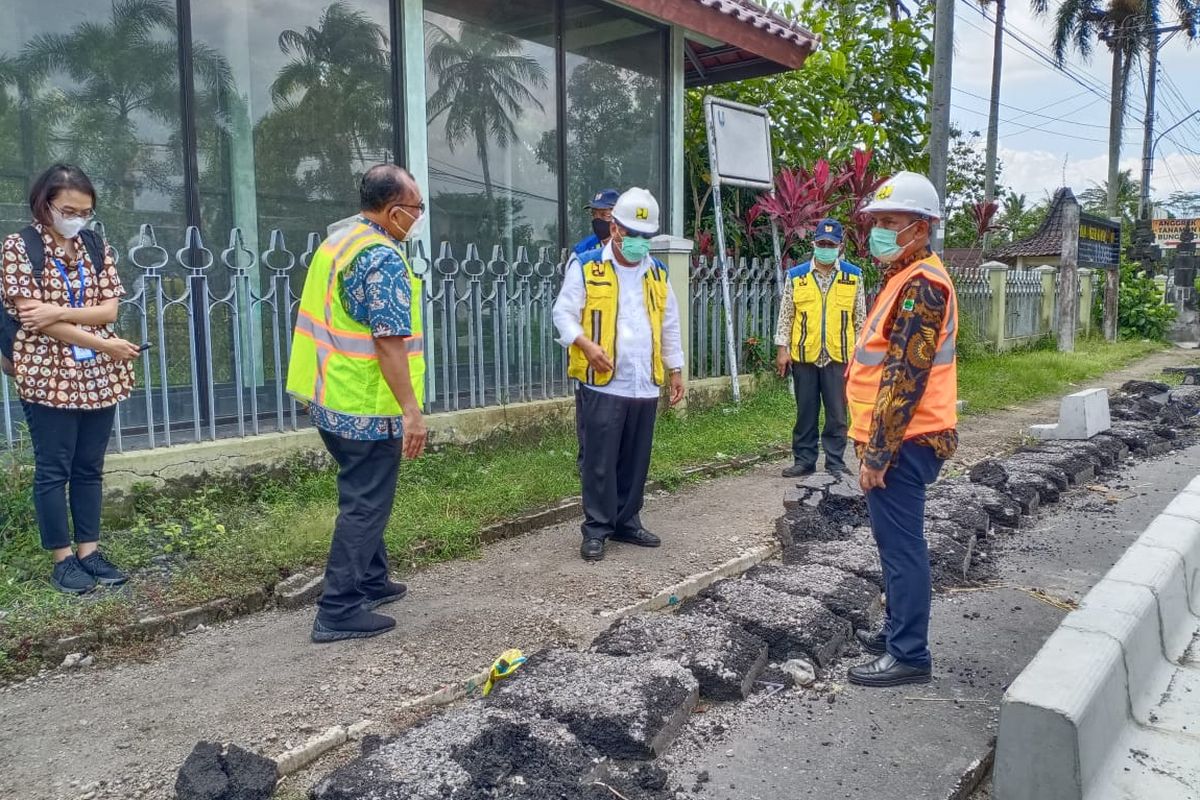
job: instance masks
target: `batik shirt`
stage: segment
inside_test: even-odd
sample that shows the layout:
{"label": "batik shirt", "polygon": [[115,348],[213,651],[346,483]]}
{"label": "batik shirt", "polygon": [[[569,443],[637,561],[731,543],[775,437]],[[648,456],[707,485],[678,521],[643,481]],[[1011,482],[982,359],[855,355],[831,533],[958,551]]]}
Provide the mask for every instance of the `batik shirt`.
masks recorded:
{"label": "batik shirt", "polygon": [[[884,469],[895,463],[909,425],[928,384],[937,342],[948,307],[947,292],[922,276],[915,276],[904,286],[882,328],[889,341],[869,437],[867,443],[855,443],[858,457],[869,469]],[[948,459],[955,453],[958,443],[957,430],[949,429],[912,438],[913,443],[933,448],[940,459]],[[916,261],[926,257],[929,253],[922,253],[904,261],[891,264],[883,276],[884,283]]]}

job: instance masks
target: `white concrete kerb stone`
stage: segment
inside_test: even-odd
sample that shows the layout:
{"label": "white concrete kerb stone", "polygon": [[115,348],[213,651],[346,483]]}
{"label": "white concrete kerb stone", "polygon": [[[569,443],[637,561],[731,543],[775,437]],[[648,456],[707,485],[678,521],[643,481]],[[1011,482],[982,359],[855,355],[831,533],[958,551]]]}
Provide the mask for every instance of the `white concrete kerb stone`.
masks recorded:
{"label": "white concrete kerb stone", "polygon": [[1032,425],[1029,433],[1035,438],[1045,440],[1085,440],[1111,429],[1111,422],[1107,390],[1100,388],[1080,391],[1066,396],[1061,401],[1058,424]]}

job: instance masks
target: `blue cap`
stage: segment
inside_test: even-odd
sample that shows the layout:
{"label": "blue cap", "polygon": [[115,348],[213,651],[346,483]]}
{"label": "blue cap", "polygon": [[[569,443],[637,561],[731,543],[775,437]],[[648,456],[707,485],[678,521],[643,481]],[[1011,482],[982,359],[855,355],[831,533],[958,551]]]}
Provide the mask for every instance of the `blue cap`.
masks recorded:
{"label": "blue cap", "polygon": [[615,189],[609,188],[598,191],[591,200],[585,207],[587,209],[612,209],[615,205],[620,196],[620,192]]}
{"label": "blue cap", "polygon": [[813,241],[832,241],[840,245],[843,240],[843,225],[835,219],[827,218],[818,223],[812,237]]}

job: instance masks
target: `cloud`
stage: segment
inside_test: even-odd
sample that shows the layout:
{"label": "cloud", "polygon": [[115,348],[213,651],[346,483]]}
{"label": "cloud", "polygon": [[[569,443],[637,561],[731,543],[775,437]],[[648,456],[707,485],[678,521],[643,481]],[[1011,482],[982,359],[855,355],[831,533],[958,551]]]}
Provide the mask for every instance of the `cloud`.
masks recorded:
{"label": "cloud", "polygon": [[[1066,153],[1043,150],[1013,149],[1002,146],[998,153],[1003,166],[1001,183],[1017,192],[1029,195],[1031,200],[1040,199],[1045,194],[1062,185],[1065,171],[1065,182],[1078,194],[1095,184],[1102,184],[1107,178],[1107,155],[1101,155],[1082,158],[1073,157]],[[1195,168],[1196,158],[1189,159],[1184,153],[1175,152],[1156,157],[1151,185],[1155,197],[1164,199],[1175,190],[1200,191],[1200,173]],[[1132,169],[1135,175],[1140,175],[1141,161],[1136,155],[1121,158],[1121,169]]]}

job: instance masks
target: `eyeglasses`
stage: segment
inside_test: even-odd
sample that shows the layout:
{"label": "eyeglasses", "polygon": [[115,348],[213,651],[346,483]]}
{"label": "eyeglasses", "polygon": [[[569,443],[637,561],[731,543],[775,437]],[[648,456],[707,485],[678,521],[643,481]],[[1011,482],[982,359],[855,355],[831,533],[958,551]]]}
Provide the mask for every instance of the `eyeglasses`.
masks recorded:
{"label": "eyeglasses", "polygon": [[50,208],[56,211],[65,218],[75,218],[82,219],[86,221],[90,221],[94,219],[96,215],[94,209],[90,209],[86,211],[82,212],[72,209],[64,209],[50,204]]}
{"label": "eyeglasses", "polygon": [[426,211],[426,204],[422,202],[418,204],[395,203],[395,205],[402,207],[409,208],[414,208],[418,209],[422,213]]}

